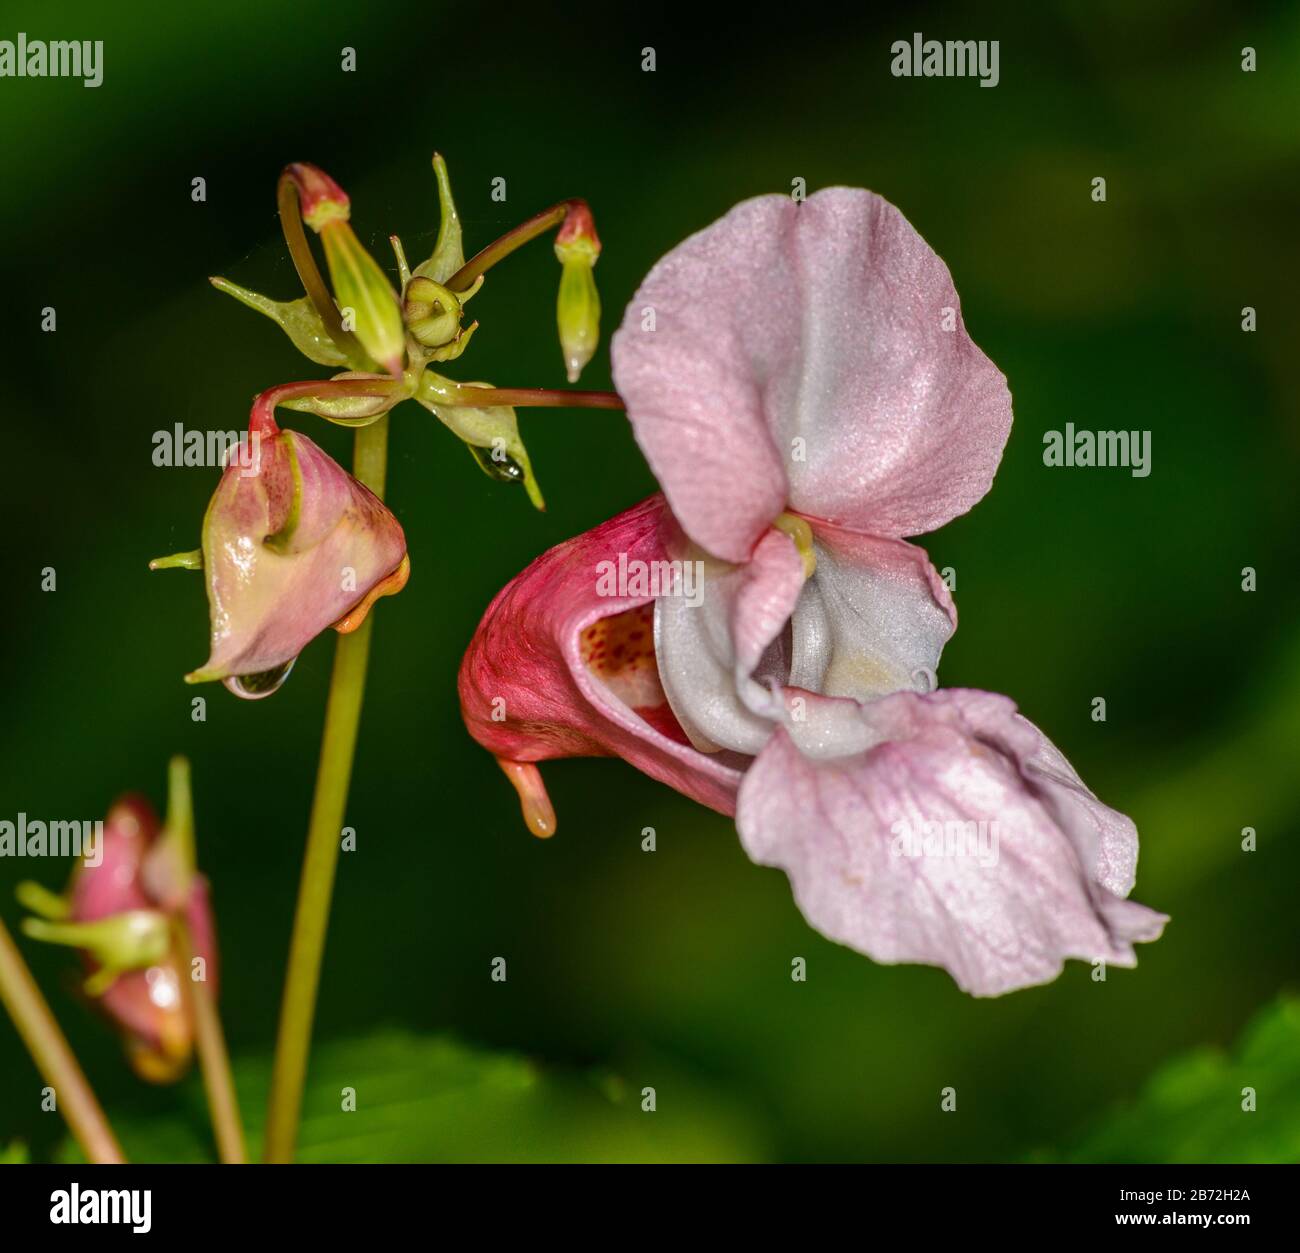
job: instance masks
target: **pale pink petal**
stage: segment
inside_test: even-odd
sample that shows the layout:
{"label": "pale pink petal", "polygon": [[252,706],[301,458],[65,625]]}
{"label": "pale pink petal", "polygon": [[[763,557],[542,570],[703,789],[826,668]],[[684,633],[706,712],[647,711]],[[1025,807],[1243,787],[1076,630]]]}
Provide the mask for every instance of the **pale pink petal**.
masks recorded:
{"label": "pale pink petal", "polygon": [[655,266],[633,298],[612,344],[613,371],[639,443],[688,535],[719,558],[740,561],[784,507],[875,535],[896,537],[926,533],[969,508],[987,492],[1009,431],[1012,406],[1004,377],[967,336],[949,270],[894,206],[867,190],[831,187],[799,204],[780,194],[748,200],[674,249]]}
{"label": "pale pink petal", "polygon": [[[1076,837],[1074,809],[1101,807],[1086,789],[1072,799],[1053,782],[1045,786],[1035,764],[1043,739],[1006,698],[958,689],[923,696],[902,692],[861,707],[875,745],[851,756],[815,759],[801,753],[784,729],[776,734],[744,778],[736,818],[743,846],[755,862],[785,869],[804,917],[823,934],[886,964],[913,962],[942,966],[970,993],[991,996],[1056,978],[1067,957],[1132,967],[1134,942],[1157,939],[1166,917],[1108,891],[1090,849]],[[962,856],[941,841],[947,832],[972,841]]]}
{"label": "pale pink petal", "polygon": [[[785,699],[768,691],[768,685],[866,701],[902,689],[933,689],[942,648],[955,629],[956,615],[949,592],[921,549],[901,541],[875,538],[819,523],[813,527],[814,571],[806,580],[794,543],[781,531],[768,530],[749,562],[738,565],[706,560],[702,605],[669,596],[656,603],[656,650],[663,687],[679,722],[697,748],[757,754],[787,712]],[[855,706],[843,712],[825,700],[799,710],[798,740],[819,736],[829,750],[852,751],[861,733]],[[837,732],[845,717],[849,720],[847,742]]]}
{"label": "pale pink petal", "polygon": [[[679,559],[684,545],[660,496],[654,496],[602,525],[543,554],[499,593],[487,610],[463,659],[459,679],[462,714],[473,738],[504,762],[534,762],[570,756],[618,755],[648,775],[723,813],[733,813],[739,771],[690,747],[672,715],[658,680],[653,638],[653,588],[634,581],[657,564]],[[621,556],[631,578],[621,590],[616,576]]]}
{"label": "pale pink petal", "polygon": [[[789,621],[805,581],[802,558],[789,536],[772,528],[756,545],[751,561],[736,565],[704,557],[702,550],[692,548],[687,557],[703,561],[702,593],[697,603],[683,596],[660,597],[655,603],[655,646],[661,684],[678,721],[695,746],[706,753],[723,749],[752,756],[760,751],[774,729],[771,693],[753,677]],[[783,685],[790,667],[786,650],[778,645],[766,659],[763,675]]]}
{"label": "pale pink petal", "polygon": [[1069,831],[1085,863],[1091,866],[1098,881],[1106,890],[1118,897],[1126,897],[1135,885],[1138,850],[1137,828],[1131,819],[1100,802],[1084,784],[1068,761],[1051,742],[1031,725],[1027,723],[1039,738],[1034,754],[1025,760],[1025,770],[1035,779],[1062,826]]}
{"label": "pale pink petal", "polygon": [[793,618],[793,655],[789,685],[825,695],[867,701],[902,689],[929,690],[937,686],[937,669],[944,646],[957,626],[956,610],[949,591],[922,549],[899,540],[876,538],[825,523],[813,525],[815,568]]}

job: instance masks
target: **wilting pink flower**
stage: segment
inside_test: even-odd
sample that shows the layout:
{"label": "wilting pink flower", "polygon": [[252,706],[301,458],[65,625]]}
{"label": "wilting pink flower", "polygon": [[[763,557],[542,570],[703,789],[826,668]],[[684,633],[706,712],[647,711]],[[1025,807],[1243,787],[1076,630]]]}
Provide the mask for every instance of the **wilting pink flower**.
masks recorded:
{"label": "wilting pink flower", "polygon": [[324,629],[354,630],[377,597],[395,593],[404,586],[409,568],[403,529],[381,501],[302,433],[277,427],[265,396],[254,406],[246,455],[229,460],[207,511],[203,525],[202,556],[210,606],[211,650],[208,660],[187,681],[223,680],[237,694],[253,698],[273,692],[305,645]]}
{"label": "wilting pink flower", "polygon": [[93,863],[82,861],[74,871],[65,900],[45,909],[47,919],[29,919],[23,928],[34,937],[80,948],[88,971],[87,990],[122,1034],[131,1066],[151,1082],[169,1082],[183,1073],[192,1052],[194,1022],[182,982],[191,972],[183,970],[170,919],[178,915],[186,925],[195,955],[203,959],[207,986],[215,997],[217,982],[215,934],[205,878],[192,874],[183,892],[176,893],[170,856],[152,808],[140,797],[125,797],[112,806],[103,825],[102,843]]}
{"label": "wilting pink flower", "polygon": [[[867,191],[833,188],[798,204],[780,195],[749,200],[663,258],[634,297],[613,345],[614,375],[636,435],[665,493],[543,556],[495,598],[461,667],[461,702],[471,733],[504,763],[531,814],[550,813],[534,762],[570,754],[615,754],[716,809],[735,813],[743,845],[755,861],[787,870],[804,916],[822,933],[882,961],[944,965],[965,990],[988,996],[1054,978],[1067,957],[1134,965],[1132,943],[1158,937],[1164,917],[1123,899],[1132,888],[1138,844],[1132,822],[1098,802],[1052,745],[1005,698],[967,690],[932,691],[941,650],[957,624],[951,597],[924,553],[901,538],[934,529],[977,503],[991,484],[1012,420],[1006,380],[967,336],[948,269],[894,207]],[[600,562],[640,573],[643,563],[683,577],[606,597],[598,582]],[[683,594],[693,572],[703,577],[700,596]]]}

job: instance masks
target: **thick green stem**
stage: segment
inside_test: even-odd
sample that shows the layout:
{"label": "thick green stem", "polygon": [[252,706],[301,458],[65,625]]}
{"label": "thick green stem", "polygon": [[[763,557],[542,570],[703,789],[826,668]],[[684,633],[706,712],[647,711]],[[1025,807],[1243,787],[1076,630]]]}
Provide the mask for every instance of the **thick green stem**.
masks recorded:
{"label": "thick green stem", "polygon": [[125,1158],[99,1103],[57,1022],[6,928],[0,921],[0,997],[41,1074],[54,1091],[58,1109],[89,1160],[95,1163],[123,1163]]}
{"label": "thick green stem", "polygon": [[[329,692],[319,763],[290,950],[272,1078],[263,1158],[267,1162],[292,1162],[295,1151],[325,939],[363,697],[373,619],[372,612],[355,631],[338,638]],[[386,476],[388,419],[386,415],[373,424],[355,431],[354,475],[381,498]]]}

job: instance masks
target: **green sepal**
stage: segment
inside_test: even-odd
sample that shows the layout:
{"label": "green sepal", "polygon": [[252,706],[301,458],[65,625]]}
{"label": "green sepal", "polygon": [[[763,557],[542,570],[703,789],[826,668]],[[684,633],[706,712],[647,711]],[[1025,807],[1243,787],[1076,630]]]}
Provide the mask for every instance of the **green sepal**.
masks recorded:
{"label": "green sepal", "polygon": [[26,918],[22,924],[23,933],[33,939],[78,948],[88,953],[102,967],[86,979],[84,986],[88,995],[99,996],[109,989],[120,974],[157,964],[167,956],[171,945],[171,926],[166,914],[155,910],[137,909],[115,914],[90,922],[52,922],[37,918]]}
{"label": "green sepal", "polygon": [[15,887],[15,896],[19,904],[32,913],[48,921],[61,921],[67,918],[71,909],[71,904],[67,897],[53,892],[41,885],[32,881],[22,881]]}
{"label": "green sepal", "polygon": [[[442,284],[464,265],[462,230],[451,189],[446,163],[441,154],[435,154],[432,161],[437,185],[441,217],[439,231],[433,254],[413,271],[414,275],[430,278]],[[472,292],[475,288],[462,297],[462,304]]]}
{"label": "green sepal", "polygon": [[473,334],[480,324],[476,321],[468,326],[460,328],[455,338],[450,342],[434,349],[425,349],[425,356],[427,361],[440,363],[457,359],[466,350]]}
{"label": "green sepal", "polygon": [[203,567],[203,556],[202,549],[198,549],[174,554],[153,559],[149,563],[149,570],[157,570],[175,568],[201,571]]}
{"label": "green sepal", "polygon": [[[392,394],[375,396],[302,396],[281,401],[281,406],[292,410],[314,414],[340,426],[356,428],[371,425],[411,394],[408,386],[393,384]],[[345,372],[334,377],[331,381],[349,380],[368,376],[354,372]]]}
{"label": "green sepal", "polygon": [[310,298],[306,296],[287,302],[276,301],[221,277],[214,277],[209,280],[214,287],[273,320],[281,327],[297,349],[312,361],[325,366],[335,367],[347,365],[347,360],[334,343]]}
{"label": "green sepal", "polygon": [[447,387],[492,387],[487,382],[452,382],[429,371],[422,376],[416,399],[467,445],[476,462],[485,473],[497,480],[522,482],[532,504],[539,510],[545,510],[545,504],[526,449],[519,434],[515,409],[510,406],[475,407],[462,405],[450,405],[436,398],[440,390]]}

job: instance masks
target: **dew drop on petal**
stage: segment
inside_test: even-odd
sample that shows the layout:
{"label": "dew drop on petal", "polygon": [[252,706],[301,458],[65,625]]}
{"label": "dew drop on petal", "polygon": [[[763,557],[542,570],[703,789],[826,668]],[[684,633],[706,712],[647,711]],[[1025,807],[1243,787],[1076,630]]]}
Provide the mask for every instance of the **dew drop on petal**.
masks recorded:
{"label": "dew drop on petal", "polygon": [[255,700],[264,698],[279,690],[286,680],[294,665],[296,657],[282,665],[263,672],[227,677],[222,684],[232,693],[244,699]]}
{"label": "dew drop on petal", "polygon": [[522,466],[508,454],[494,458],[492,449],[469,444],[469,450],[479,464],[489,476],[499,481],[518,482],[523,480],[524,474]]}

